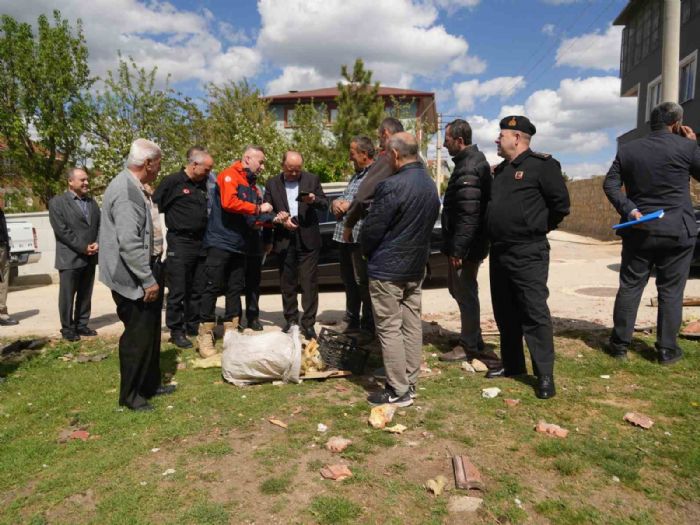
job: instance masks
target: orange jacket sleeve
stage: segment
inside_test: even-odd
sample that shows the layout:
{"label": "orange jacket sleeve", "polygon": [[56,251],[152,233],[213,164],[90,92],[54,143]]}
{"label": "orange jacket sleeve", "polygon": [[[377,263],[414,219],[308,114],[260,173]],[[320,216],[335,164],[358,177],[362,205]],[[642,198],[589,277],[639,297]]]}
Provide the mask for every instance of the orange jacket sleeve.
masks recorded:
{"label": "orange jacket sleeve", "polygon": [[221,205],[223,210],[230,213],[235,213],[247,215],[253,215],[257,214],[259,209],[256,204],[242,200],[238,197],[238,187],[240,183],[240,177],[237,171],[230,167],[222,171],[218,176],[217,181],[221,197]]}

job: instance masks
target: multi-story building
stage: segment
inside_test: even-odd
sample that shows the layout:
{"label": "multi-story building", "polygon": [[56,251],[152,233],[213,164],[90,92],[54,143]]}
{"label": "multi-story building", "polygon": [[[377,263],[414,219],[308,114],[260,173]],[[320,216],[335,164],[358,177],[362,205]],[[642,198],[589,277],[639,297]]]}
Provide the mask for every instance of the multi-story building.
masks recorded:
{"label": "multi-story building", "polygon": [[[623,26],[620,63],[621,97],[637,97],[638,102],[636,127],[619,137],[618,141],[623,143],[644,136],[649,130],[649,117],[651,109],[661,102],[661,82],[663,26],[663,0],[630,0],[612,24]],[[696,97],[696,77],[700,39],[700,0],[681,0],[681,19],[679,81],[679,103],[684,107],[684,122],[696,130],[700,127],[700,102]]]}
{"label": "multi-story building", "polygon": [[[414,131],[428,129],[431,133],[435,131],[437,123],[437,115],[434,93],[387,87],[380,87],[378,94],[384,101],[386,110],[390,112],[394,103],[400,104],[402,111],[400,118],[406,129]],[[337,107],[336,98],[339,93],[337,87],[312,90],[296,91],[266,97],[270,105],[270,109],[275,116],[278,129],[284,133],[291,135],[294,126],[293,117],[296,105],[313,103],[317,107],[325,106],[329,139],[331,135],[330,128],[337,117]]]}

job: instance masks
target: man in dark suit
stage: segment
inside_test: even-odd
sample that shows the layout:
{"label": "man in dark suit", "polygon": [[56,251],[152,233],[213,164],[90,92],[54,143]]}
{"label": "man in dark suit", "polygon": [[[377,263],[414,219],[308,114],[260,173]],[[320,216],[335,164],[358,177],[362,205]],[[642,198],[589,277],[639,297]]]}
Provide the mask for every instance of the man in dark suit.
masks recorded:
{"label": "man in dark suit", "polygon": [[266,244],[266,252],[273,250],[279,256],[280,272],[280,285],[282,293],[284,315],[286,320],[285,332],[299,322],[299,312],[297,300],[297,288],[301,287],[303,314],[301,320],[302,333],[307,339],[316,338],[314,326],[318,307],[318,287],[317,270],[321,244],[321,238],[317,210],[324,210],[327,206],[327,200],[320,183],[318,176],[302,170],[303,160],[300,153],[293,151],[289,151],[284,154],[281,174],[267,180],[264,200],[271,204],[276,215],[273,244]]}
{"label": "man in dark suit", "polygon": [[88,194],[89,185],[87,172],[79,168],[71,168],[68,172],[68,191],[54,197],[49,204],[49,217],[56,241],[55,267],[59,272],[59,311],[62,337],[69,341],[78,341],[81,335],[94,337],[98,333],[88,327],[91,309],[91,301],[97,260],[100,219],[100,209],[96,202]]}
{"label": "man in dark suit", "polygon": [[621,146],[604,182],[604,190],[608,198],[621,216],[621,222],[638,219],[643,215],[659,210],[664,210],[664,217],[634,227],[617,230],[623,239],[619,289],[616,298],[613,317],[614,325],[607,350],[613,357],[624,359],[632,339],[638,307],[652,268],[656,268],[656,283],[658,295],[657,341],[658,361],[664,366],[681,360],[682,352],[677,343],[677,336],[682,319],[682,300],[697,235],[697,227],[689,191],[689,175],[700,181],[700,151],[695,134],[691,128],[682,125],[683,109],[676,103],[664,102],[653,109],[650,116],[651,134]]}
{"label": "man in dark suit", "polygon": [[0,193],[0,326],[12,326],[20,323],[8,314],[6,302],[9,287],[10,271],[10,241],[4,211],[5,204],[4,199],[4,191]]}

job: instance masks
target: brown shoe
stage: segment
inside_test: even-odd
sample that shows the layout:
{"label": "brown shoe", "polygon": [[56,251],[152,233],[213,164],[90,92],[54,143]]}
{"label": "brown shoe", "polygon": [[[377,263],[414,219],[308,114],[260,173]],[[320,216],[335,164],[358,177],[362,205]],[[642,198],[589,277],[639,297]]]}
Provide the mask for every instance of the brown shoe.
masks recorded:
{"label": "brown shoe", "polygon": [[206,323],[200,323],[197,338],[197,345],[199,354],[203,358],[207,358],[216,354],[214,334],[215,323],[211,322]]}
{"label": "brown shoe", "polygon": [[237,330],[239,325],[239,323],[238,319],[233,319],[232,321],[223,323],[224,333],[225,334],[229,331]]}
{"label": "brown shoe", "polygon": [[460,345],[456,345],[452,350],[441,355],[438,359],[444,362],[455,362],[467,360],[467,355],[465,349]]}

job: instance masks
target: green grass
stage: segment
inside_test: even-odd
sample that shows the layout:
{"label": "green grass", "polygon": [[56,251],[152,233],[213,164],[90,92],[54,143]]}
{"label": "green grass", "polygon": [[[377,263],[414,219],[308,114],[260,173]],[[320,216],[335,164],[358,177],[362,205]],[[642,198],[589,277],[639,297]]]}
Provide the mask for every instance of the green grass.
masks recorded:
{"label": "green grass", "polygon": [[[498,381],[503,394],[494,400],[481,399],[480,390],[495,383],[436,361],[434,345],[425,346],[425,355],[430,367],[442,372],[419,383],[417,406],[399,410],[393,421],[409,427],[401,436],[368,427],[365,383],[360,379],[305,382],[299,385],[262,385],[241,389],[222,383],[219,370],[176,370],[177,359],[190,360],[194,353],[163,345],[162,371],[174,375],[180,387],[173,395],[156,399],[153,413],[133,413],[117,407],[118,367],[115,340],[94,340],[77,345],[51,344],[39,354],[20,361],[0,361],[0,424],[0,524],[31,523],[258,523],[437,524],[448,520],[447,503],[454,489],[437,498],[427,493],[422,484],[439,473],[452,478],[450,455],[467,454],[481,471],[486,487],[482,509],[468,520],[475,523],[533,523],[680,524],[700,522],[700,444],[696,436],[700,423],[700,344],[682,341],[686,359],[666,369],[648,360],[650,339],[637,339],[631,360],[620,364],[599,352],[602,335],[572,332],[556,338],[558,396],[548,402],[537,400],[530,385],[513,380]],[[347,462],[354,476],[342,482],[323,481],[318,472],[325,464]],[[564,426],[571,432],[565,440],[533,432],[534,424],[541,419]],[[621,421],[628,410],[642,411],[656,421],[650,430],[637,429]],[[58,359],[66,353],[111,353],[104,361],[80,363]],[[326,439],[337,434],[354,440],[339,456],[325,451]],[[87,441],[57,442],[60,432],[69,428],[84,428],[93,436]],[[506,408],[503,396],[522,399],[516,408]],[[287,430],[269,424],[270,416],[288,423]],[[324,435],[315,429],[321,421],[330,428]],[[348,386],[350,392],[336,392],[337,384]],[[163,477],[169,467],[177,472]]]}

